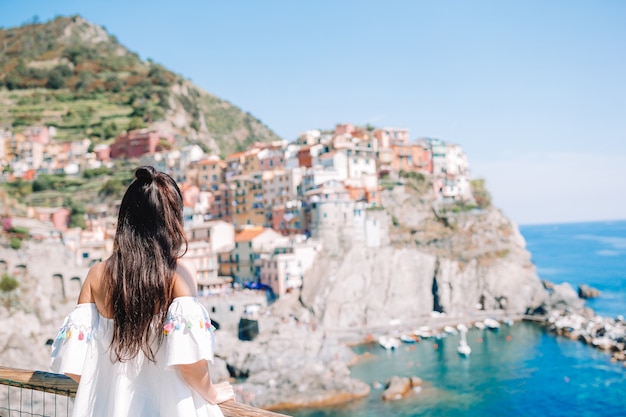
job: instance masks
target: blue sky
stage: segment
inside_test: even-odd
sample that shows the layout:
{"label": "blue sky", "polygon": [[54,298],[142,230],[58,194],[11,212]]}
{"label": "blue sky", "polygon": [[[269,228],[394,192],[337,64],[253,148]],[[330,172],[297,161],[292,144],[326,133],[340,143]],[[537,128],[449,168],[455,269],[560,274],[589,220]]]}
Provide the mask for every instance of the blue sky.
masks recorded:
{"label": "blue sky", "polygon": [[626,219],[626,19],[625,1],[356,1],[116,1],[0,1],[0,26],[13,27],[38,17],[41,22],[59,15],[78,14],[104,27],[131,50],[193,80],[196,84],[255,115],[282,137],[290,140],[309,128],[329,128],[340,122],[410,128],[412,138],[431,136],[462,145],[468,156],[473,177],[484,177],[497,205],[517,224]]}

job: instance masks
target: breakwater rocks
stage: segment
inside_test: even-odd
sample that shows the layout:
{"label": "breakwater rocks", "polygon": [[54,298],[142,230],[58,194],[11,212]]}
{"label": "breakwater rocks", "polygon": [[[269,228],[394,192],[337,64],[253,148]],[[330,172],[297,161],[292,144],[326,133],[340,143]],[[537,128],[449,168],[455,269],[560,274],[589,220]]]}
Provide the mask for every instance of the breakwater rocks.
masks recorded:
{"label": "breakwater rocks", "polygon": [[623,316],[619,316],[615,319],[598,316],[594,314],[591,310],[586,309],[582,312],[570,312],[566,310],[553,310],[548,313],[546,320],[546,325],[549,330],[559,335],[567,337],[573,340],[578,340],[598,349],[612,353],[612,361],[621,361],[626,368],[626,323]]}
{"label": "breakwater rocks", "polygon": [[[612,353],[613,360],[623,362],[626,368],[626,324],[623,315],[613,319],[596,315],[592,309],[585,307],[583,299],[600,292],[584,285],[579,286],[578,292],[568,283],[554,284],[547,281],[542,282],[548,292],[548,296],[545,303],[531,313],[541,320],[549,331],[558,335],[581,341],[592,347]],[[584,290],[581,295],[581,286]]]}

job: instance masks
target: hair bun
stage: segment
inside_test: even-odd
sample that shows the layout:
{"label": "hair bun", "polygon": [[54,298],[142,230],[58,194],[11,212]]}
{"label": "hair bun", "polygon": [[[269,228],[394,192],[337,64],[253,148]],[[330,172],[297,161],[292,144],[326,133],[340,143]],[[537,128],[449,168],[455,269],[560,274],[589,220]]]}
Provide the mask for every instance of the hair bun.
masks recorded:
{"label": "hair bun", "polygon": [[139,180],[146,181],[144,182],[150,183],[152,182],[156,174],[156,170],[151,166],[142,166],[135,171],[135,177]]}

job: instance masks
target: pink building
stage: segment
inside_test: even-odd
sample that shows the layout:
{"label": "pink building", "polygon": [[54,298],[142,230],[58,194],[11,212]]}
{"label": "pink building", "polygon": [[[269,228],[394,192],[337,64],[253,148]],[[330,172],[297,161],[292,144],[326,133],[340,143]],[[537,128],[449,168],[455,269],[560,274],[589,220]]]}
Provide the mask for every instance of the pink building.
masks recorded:
{"label": "pink building", "polygon": [[381,149],[388,149],[392,145],[408,145],[410,141],[409,129],[403,128],[381,128],[374,131],[374,136],[378,142],[378,147]]}
{"label": "pink building", "polygon": [[45,145],[49,143],[50,139],[48,127],[31,127],[26,129],[23,133],[26,138],[26,140],[32,142],[36,142]]}
{"label": "pink building", "polygon": [[94,147],[93,151],[97,160],[102,162],[106,162],[110,161],[111,157],[111,150],[109,145],[105,144],[99,144]]}
{"label": "pink building", "polygon": [[297,200],[293,200],[283,205],[277,205],[272,208],[272,229],[280,233],[284,236],[300,234],[305,234],[307,230],[306,213],[301,201]]}
{"label": "pink building", "polygon": [[186,183],[179,186],[183,197],[183,205],[186,207],[194,208],[196,204],[197,204],[199,200],[200,190],[198,186]]}
{"label": "pink building", "polygon": [[352,134],[355,130],[355,126],[349,123],[348,123],[346,124],[337,124],[335,128],[335,136],[347,134]]}
{"label": "pink building", "polygon": [[30,214],[32,218],[33,217],[43,222],[50,222],[57,230],[64,231],[68,229],[70,221],[71,212],[69,209],[62,207],[51,208],[43,207],[35,207]]}
{"label": "pink building", "polygon": [[164,143],[161,142],[161,136],[159,132],[142,129],[123,133],[116,137],[115,142],[111,145],[110,154],[111,158],[116,159],[123,158],[121,159],[138,158],[145,154],[153,154],[156,152],[161,151],[173,144],[173,137],[164,138]]}

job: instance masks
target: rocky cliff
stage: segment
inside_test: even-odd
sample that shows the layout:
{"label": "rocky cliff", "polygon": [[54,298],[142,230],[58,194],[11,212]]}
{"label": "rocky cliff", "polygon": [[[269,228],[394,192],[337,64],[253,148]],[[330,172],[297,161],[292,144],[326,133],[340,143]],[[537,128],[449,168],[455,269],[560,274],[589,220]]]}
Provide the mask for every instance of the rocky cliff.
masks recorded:
{"label": "rocky cliff", "polygon": [[420,324],[435,311],[445,313],[450,316],[470,316],[484,311],[499,310],[508,315],[517,315],[540,305],[546,300],[546,293],[538,277],[518,228],[495,207],[471,208],[437,204],[432,186],[424,178],[420,180],[410,179],[404,184],[383,192],[384,211],[368,211],[367,216],[376,217],[387,237],[380,247],[369,248],[359,242],[359,235],[350,227],[335,229],[333,238],[324,239],[324,250],[315,266],[305,278],[301,294],[301,301],[325,327],[339,330],[385,327],[392,323]]}

